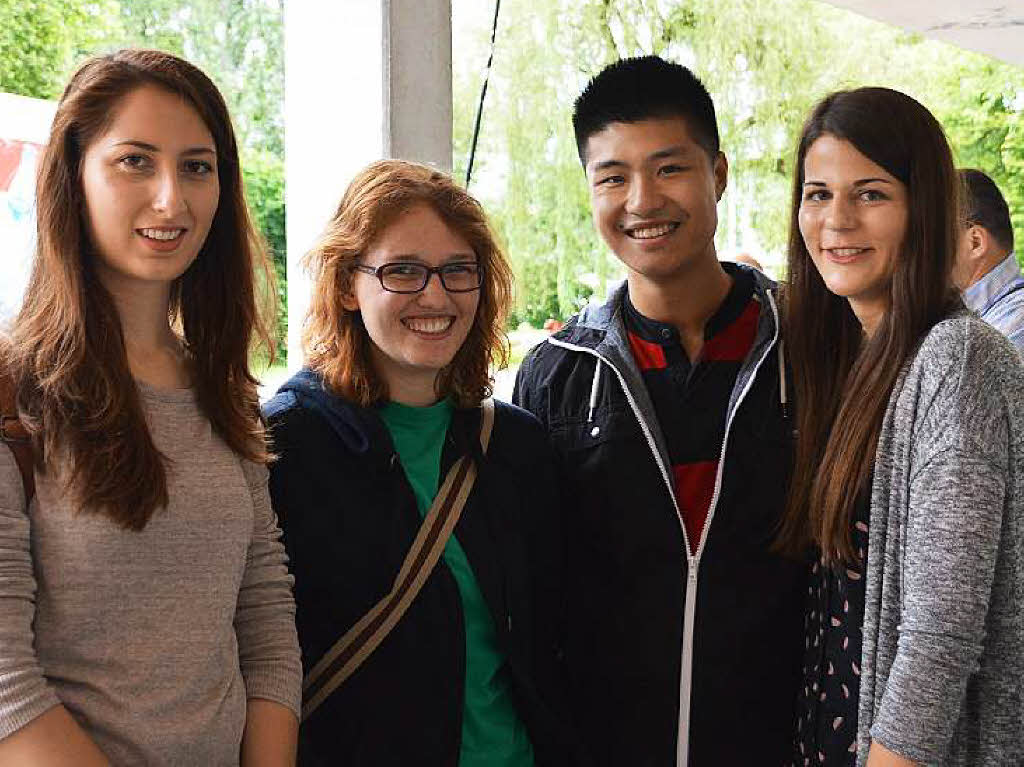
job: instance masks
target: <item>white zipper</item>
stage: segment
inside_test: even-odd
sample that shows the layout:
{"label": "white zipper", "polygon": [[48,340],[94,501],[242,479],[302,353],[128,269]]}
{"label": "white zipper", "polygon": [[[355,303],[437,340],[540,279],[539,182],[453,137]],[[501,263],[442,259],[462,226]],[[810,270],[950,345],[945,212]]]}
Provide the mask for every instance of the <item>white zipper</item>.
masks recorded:
{"label": "white zipper", "polygon": [[692,674],[694,631],[698,567],[720,496],[728,440],[735,415],[753,384],[760,369],[771,350],[778,341],[780,329],[778,311],[770,291],[766,291],[775,322],[775,332],[773,338],[754,367],[743,390],[728,415],[716,473],[715,488],[695,556],[695,565],[691,566],[684,615],[684,626],[682,660],[682,671],[680,677],[680,702],[679,735],[677,739],[677,767],[687,767],[689,748],[689,715],[692,691]]}
{"label": "white zipper", "polygon": [[723,474],[726,449],[735,414],[752,386],[758,372],[774,345],[778,342],[779,332],[779,319],[777,309],[773,298],[770,292],[766,292],[775,322],[775,334],[757,363],[748,379],[747,383],[729,414],[727,420],[716,475],[715,488],[709,508],[708,516],[703,529],[696,556],[699,560],[704,547],[712,519],[720,494]]}
{"label": "white zipper", "polygon": [[677,754],[676,761],[677,767],[687,767],[689,750],[689,732],[691,697],[694,635],[694,621],[696,609],[696,599],[698,583],[697,570],[699,559],[689,567],[687,590],[684,612],[683,641],[680,680],[679,711],[677,741]]}
{"label": "white zipper", "polygon": [[773,338],[754,367],[744,388],[728,416],[716,474],[715,488],[696,552],[692,555],[685,523],[676,500],[674,486],[665,467],[652,434],[619,370],[604,357],[591,349],[566,343],[549,337],[547,342],[562,348],[590,354],[606,364],[617,375],[621,387],[639,423],[669,491],[670,497],[682,530],[688,567],[687,593],[684,608],[683,645],[681,655],[680,685],[676,767],[688,767],[690,711],[692,686],[694,627],[699,564],[720,495],[726,449],[734,416],[748,393],[763,363],[778,340],[780,331],[778,311],[770,290],[766,292],[774,320],[775,330]]}

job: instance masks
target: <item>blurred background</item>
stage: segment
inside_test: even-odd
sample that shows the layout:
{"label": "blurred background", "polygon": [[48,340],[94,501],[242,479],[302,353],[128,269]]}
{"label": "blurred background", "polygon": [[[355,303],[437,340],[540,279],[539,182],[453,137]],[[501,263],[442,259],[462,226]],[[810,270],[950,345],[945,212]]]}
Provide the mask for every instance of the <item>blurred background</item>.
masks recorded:
{"label": "blurred background", "polygon": [[[595,233],[570,123],[571,103],[589,78],[618,57],[655,53],[689,66],[702,78],[716,100],[723,149],[730,159],[730,186],[719,208],[718,251],[722,260],[748,253],[776,278],[782,275],[795,138],[811,105],[829,90],[868,84],[896,87],[918,98],[942,120],[961,166],[979,167],[995,179],[1007,198],[1018,237],[1024,225],[1024,46],[1011,35],[1024,24],[1024,2],[979,3],[769,0],[502,0],[495,27],[495,0],[442,0],[441,9],[450,9],[451,153],[439,163],[465,182],[494,30],[493,65],[479,122],[470,190],[484,203],[505,246],[517,277],[517,298],[509,323],[513,370],[527,349],[589,301],[602,299],[623,270]],[[369,0],[320,4],[307,0],[135,0],[0,0],[0,320],[11,315],[20,300],[32,247],[34,170],[60,90],[77,64],[89,55],[131,45],[164,49],[187,57],[211,75],[228,100],[240,141],[248,204],[274,257],[278,280],[278,361],[265,374],[268,389],[299,364],[294,328],[289,359],[289,299],[305,304],[295,265],[310,237],[295,237],[289,254],[288,206],[286,156],[300,159],[285,139],[288,131],[308,130],[309,114],[285,106],[309,97],[342,111],[337,123],[339,144],[349,141],[341,123],[365,120],[355,93],[376,70],[354,67],[344,52],[364,34],[355,11]],[[335,45],[310,52],[323,76],[303,79],[306,95],[286,75],[286,48],[318,14],[334,25]],[[414,34],[425,4],[393,2]],[[331,211],[348,180],[343,172],[332,180],[322,211]],[[334,152],[331,126],[322,127],[320,153]],[[511,371],[499,375],[499,392],[508,395]],[[438,35],[436,23],[424,21],[423,35]],[[414,107],[426,114],[436,105],[423,101]],[[386,155],[387,141],[367,152]]]}

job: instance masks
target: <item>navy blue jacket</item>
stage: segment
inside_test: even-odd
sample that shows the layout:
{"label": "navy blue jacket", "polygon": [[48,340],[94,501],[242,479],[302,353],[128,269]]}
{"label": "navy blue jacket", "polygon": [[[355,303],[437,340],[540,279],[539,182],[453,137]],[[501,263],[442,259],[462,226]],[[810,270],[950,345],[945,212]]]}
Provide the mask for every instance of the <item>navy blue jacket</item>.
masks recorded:
{"label": "navy blue jacket", "polygon": [[[304,671],[308,671],[337,640],[389,590],[422,520],[388,431],[375,408],[361,408],[326,390],[317,375],[305,370],[287,382],[264,408],[277,460],[270,466],[270,489],[294,575],[298,627]],[[559,682],[562,540],[553,454],[536,419],[517,407],[497,402],[494,432],[475,485],[455,530],[493,616],[500,648],[505,651],[512,698],[533,742],[538,765],[570,765],[565,734],[557,718]],[[464,691],[465,641],[461,600],[456,582],[442,559],[401,621],[363,665],[314,712],[300,730],[299,764],[361,767],[403,765],[456,765],[459,751]],[[443,448],[441,478],[462,454],[480,457],[478,409],[456,410]]]}

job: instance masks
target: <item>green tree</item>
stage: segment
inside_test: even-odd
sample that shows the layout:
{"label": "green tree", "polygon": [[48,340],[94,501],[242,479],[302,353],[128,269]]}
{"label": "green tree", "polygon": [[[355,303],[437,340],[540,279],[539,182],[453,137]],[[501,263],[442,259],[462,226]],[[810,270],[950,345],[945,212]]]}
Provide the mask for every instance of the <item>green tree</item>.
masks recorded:
{"label": "green tree", "polygon": [[58,97],[71,70],[79,58],[119,32],[120,26],[117,3],[112,0],[0,0],[0,91],[42,99],[54,99]]}
{"label": "green tree", "polygon": [[267,151],[283,156],[283,89],[284,55],[282,10],[280,3],[263,0],[192,0],[187,4],[174,0],[122,0],[120,5],[123,34],[116,42],[116,47],[131,46],[157,48],[184,56],[204,70],[219,87],[228,103],[242,146],[246,149]]}
{"label": "green tree", "polygon": [[243,166],[243,172],[246,196],[255,224],[262,233],[273,261],[277,284],[276,351],[282,360],[287,358],[287,287],[285,211],[283,162],[280,156],[267,151],[259,152],[250,152]]}

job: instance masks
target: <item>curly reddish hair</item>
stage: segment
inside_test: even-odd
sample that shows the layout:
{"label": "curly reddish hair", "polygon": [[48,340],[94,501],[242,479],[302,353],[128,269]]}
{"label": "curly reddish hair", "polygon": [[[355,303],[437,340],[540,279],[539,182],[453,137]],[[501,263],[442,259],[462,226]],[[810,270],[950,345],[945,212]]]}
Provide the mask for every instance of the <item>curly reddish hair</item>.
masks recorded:
{"label": "curly reddish hair", "polygon": [[320,374],[329,388],[363,407],[388,399],[387,383],[374,371],[369,351],[371,342],[358,312],[344,309],[340,298],[351,293],[352,267],[399,214],[419,205],[427,205],[472,247],[484,274],[474,325],[450,364],[440,372],[435,386],[439,397],[450,397],[459,408],[475,407],[492,393],[491,367],[507,365],[508,343],[503,327],[512,296],[512,272],[479,203],[444,173],[421,164],[398,160],[382,160],[365,167],[352,181],[321,238],[304,260],[313,280],[312,300],[304,324],[303,341],[308,366]]}

